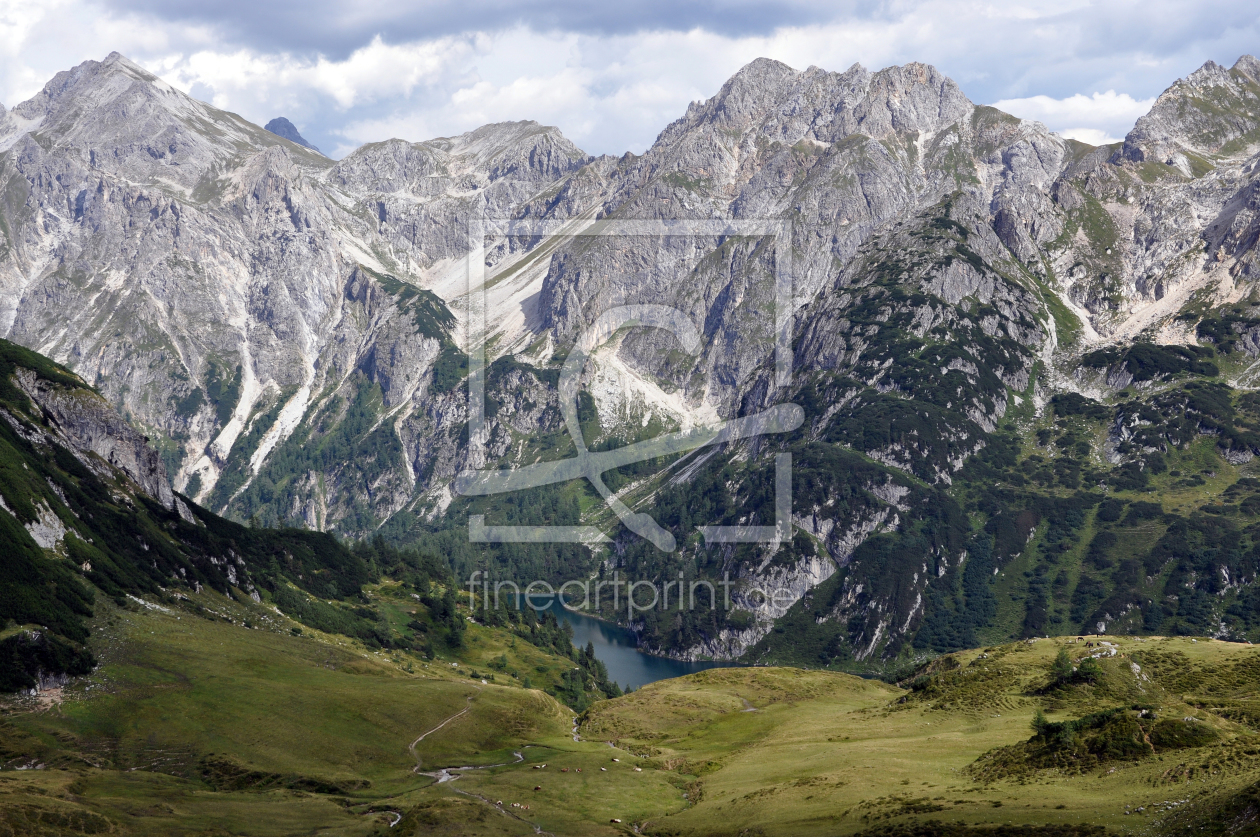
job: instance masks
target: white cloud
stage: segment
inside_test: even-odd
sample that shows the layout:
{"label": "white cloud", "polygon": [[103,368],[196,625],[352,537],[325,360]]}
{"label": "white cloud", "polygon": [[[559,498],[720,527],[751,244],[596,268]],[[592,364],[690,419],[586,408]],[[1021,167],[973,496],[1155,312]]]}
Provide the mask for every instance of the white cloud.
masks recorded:
{"label": "white cloud", "polygon": [[1104,93],[1095,92],[1090,96],[1079,94],[1060,99],[1043,95],[1014,99],[1004,99],[993,103],[994,107],[1025,119],[1040,121],[1063,136],[1093,145],[1102,145],[1120,141],[1137,119],[1148,111],[1154,103],[1154,97],[1138,100],[1127,94],[1109,90]]}
{"label": "white cloud", "polygon": [[284,55],[257,54],[243,49],[229,54],[205,49],[188,56],[176,55],[159,59],[153,69],[173,84],[189,92],[199,86],[215,91],[213,105],[246,110],[291,102],[303,96],[327,97],[340,111],[386,99],[410,96],[416,88],[441,78],[444,71],[472,52],[467,39],[448,38],[421,44],[396,46],[386,45],[377,37],[343,61],[335,62],[319,57],[313,60]]}
{"label": "white cloud", "polygon": [[1123,137],[1112,136],[1105,130],[1093,128],[1067,128],[1057,132],[1065,138],[1079,141],[1089,145],[1098,146],[1107,145],[1122,141]]}

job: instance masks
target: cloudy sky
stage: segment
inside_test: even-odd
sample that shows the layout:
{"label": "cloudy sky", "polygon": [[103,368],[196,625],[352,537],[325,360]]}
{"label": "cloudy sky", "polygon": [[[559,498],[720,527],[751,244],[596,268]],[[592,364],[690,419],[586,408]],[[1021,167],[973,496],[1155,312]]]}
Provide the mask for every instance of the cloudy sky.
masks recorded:
{"label": "cloudy sky", "polygon": [[284,2],[179,0],[0,0],[0,101],[9,106],[32,96],[55,72],[117,50],[197,97],[261,123],[284,114],[326,153],[338,158],[360,144],[394,136],[417,140],[458,133],[488,122],[529,118],[554,125],[590,153],[642,152],[690,101],[710,97],[732,73],[756,57],[769,56],[801,69],[814,65],[839,72],[858,62],[871,69],[912,61],[932,63],[957,81],[972,100],[1042,121],[1065,135],[1096,143],[1120,139],[1161,90],[1210,59],[1229,66],[1242,53],[1260,54],[1260,5],[1253,0],[768,0],[606,2],[478,0],[381,0]]}

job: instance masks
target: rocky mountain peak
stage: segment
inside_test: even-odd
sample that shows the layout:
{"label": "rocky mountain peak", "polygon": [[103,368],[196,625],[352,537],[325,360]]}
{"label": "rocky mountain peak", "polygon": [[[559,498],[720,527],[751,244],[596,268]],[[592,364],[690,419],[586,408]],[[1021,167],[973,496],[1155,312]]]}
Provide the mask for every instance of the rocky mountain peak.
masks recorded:
{"label": "rocky mountain peak", "polygon": [[1231,69],[1235,72],[1245,75],[1253,81],[1260,81],[1260,60],[1249,54],[1240,57]]}
{"label": "rocky mountain peak", "polygon": [[879,140],[893,133],[921,132],[930,135],[966,117],[974,107],[954,82],[929,65],[917,63],[891,67],[872,73],[856,63],[841,74],[812,67],[800,72],[778,61],[759,58],[736,73],[711,100],[691,106],[686,115],[663,131],[656,145],[667,145],[700,126],[726,131],[755,132],[769,140],[790,144],[806,139],[831,143],[857,132]]}
{"label": "rocky mountain peak", "polygon": [[89,60],[56,75],[32,98],[14,107],[10,113],[19,119],[6,127],[5,135],[40,130],[63,139],[79,138],[90,133],[104,141],[148,127],[156,112],[179,112],[182,116],[204,115],[209,107],[177,90],[115,52],[101,62]]}
{"label": "rocky mountain peak", "polygon": [[269,121],[263,128],[268,131],[306,148],[319,152],[318,148],[307,141],[293,124],[286,117],[277,117]]}
{"label": "rocky mountain peak", "polygon": [[439,177],[446,183],[463,182],[465,188],[479,188],[502,179],[541,183],[550,182],[583,166],[592,158],[566,138],[559,129],[532,121],[489,124],[460,135],[413,143],[398,138],[362,146],[337,164],[330,176],[335,183],[359,192],[432,194]]}
{"label": "rocky mountain peak", "polygon": [[1184,79],[1178,80],[1159,96],[1149,112],[1138,120],[1134,128],[1126,137],[1122,152],[1124,158],[1137,162],[1153,161],[1173,166],[1188,176],[1200,174],[1212,167],[1206,156],[1245,154],[1260,141],[1260,63],[1253,56],[1243,55],[1229,70],[1211,60]]}
{"label": "rocky mountain peak", "polygon": [[758,59],[739,71],[710,100],[692,105],[683,117],[667,127],[647,154],[632,164],[637,170],[678,171],[691,181],[708,183],[721,190],[725,203],[737,199],[745,184],[755,180],[774,155],[796,148],[816,162],[827,148],[860,136],[879,143],[895,138],[893,147],[931,146],[931,140],[954,124],[966,130],[974,107],[956,84],[930,65],[914,63],[871,72],[857,63],[840,74],[813,67],[800,72],[777,61]]}
{"label": "rocky mountain peak", "polygon": [[[25,143],[32,162],[43,154],[30,137],[36,132],[56,143],[59,155],[68,153],[82,163],[138,183],[151,184],[190,192],[211,168],[227,166],[234,158],[280,143],[277,137],[237,116],[194,99],[116,52],[99,62],[90,60],[57,75],[37,94],[0,117],[0,151]],[[321,156],[313,155],[308,164],[320,165]]]}
{"label": "rocky mountain peak", "polygon": [[589,160],[589,156],[564,136],[558,128],[529,121],[491,123],[445,141],[447,153],[454,158],[461,158],[470,167],[489,170],[491,180],[509,175],[551,179],[576,169]]}
{"label": "rocky mountain peak", "polygon": [[1214,61],[1209,60],[1179,83],[1198,88],[1208,88],[1227,84],[1231,81],[1229,71],[1226,67],[1218,64]]}

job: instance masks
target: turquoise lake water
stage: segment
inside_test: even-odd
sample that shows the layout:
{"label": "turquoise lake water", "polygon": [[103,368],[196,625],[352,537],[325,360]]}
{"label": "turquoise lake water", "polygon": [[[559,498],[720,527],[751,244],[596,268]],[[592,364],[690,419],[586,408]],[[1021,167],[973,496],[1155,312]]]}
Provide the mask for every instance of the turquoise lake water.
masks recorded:
{"label": "turquoise lake water", "polygon": [[553,600],[548,609],[573,627],[573,643],[581,649],[589,643],[593,645],[596,657],[605,664],[610,678],[624,688],[637,688],[658,680],[685,675],[715,667],[730,667],[732,663],[720,662],[684,662],[645,654],[638,650],[634,633],[626,629],[564,608],[557,600]]}

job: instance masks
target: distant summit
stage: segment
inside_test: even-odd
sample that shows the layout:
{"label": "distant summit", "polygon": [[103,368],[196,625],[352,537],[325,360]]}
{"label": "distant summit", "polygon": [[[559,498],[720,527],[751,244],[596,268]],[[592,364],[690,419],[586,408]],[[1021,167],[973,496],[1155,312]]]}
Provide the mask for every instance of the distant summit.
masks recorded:
{"label": "distant summit", "polygon": [[278,117],[273,119],[264,126],[266,130],[307,148],[319,152],[318,148],[304,139],[293,124],[286,117]]}

